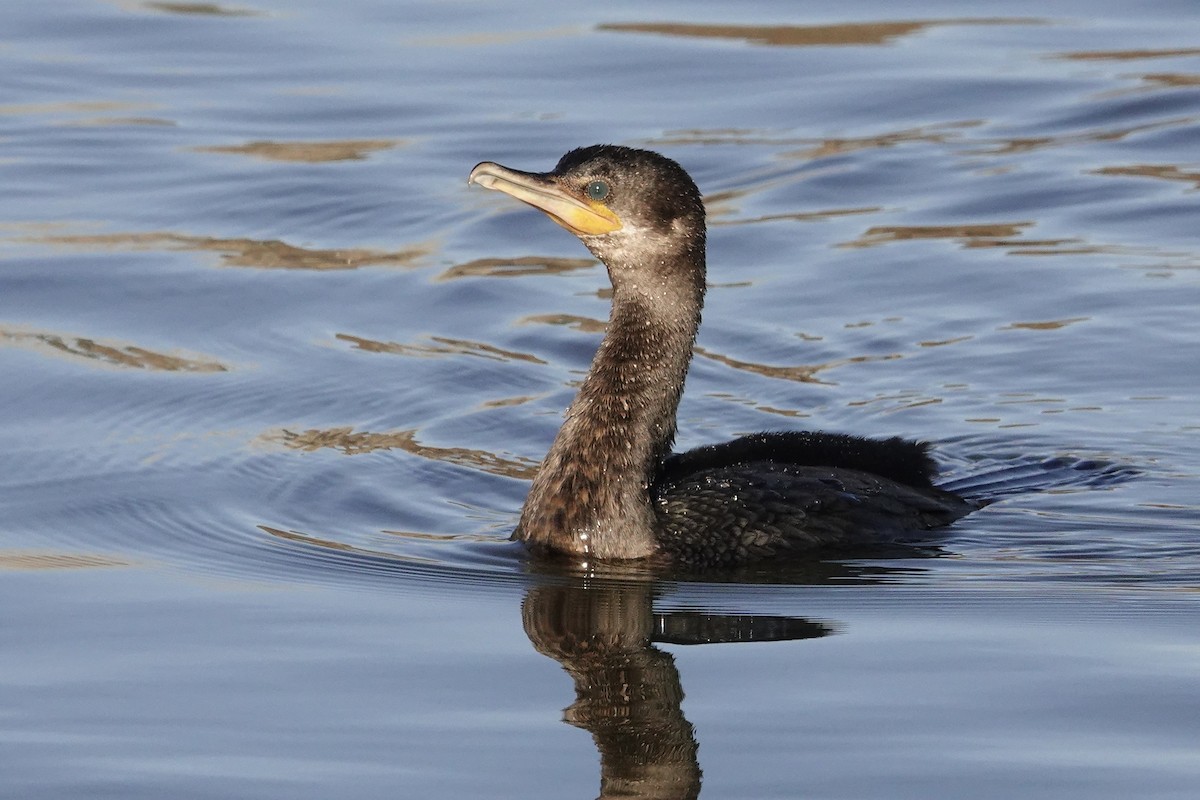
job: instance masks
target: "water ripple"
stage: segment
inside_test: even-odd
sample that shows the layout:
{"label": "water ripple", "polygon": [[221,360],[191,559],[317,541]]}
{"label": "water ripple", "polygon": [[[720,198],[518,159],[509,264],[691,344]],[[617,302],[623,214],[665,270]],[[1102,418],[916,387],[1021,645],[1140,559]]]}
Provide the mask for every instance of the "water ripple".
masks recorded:
{"label": "water ripple", "polygon": [[278,240],[260,240],[244,238],[222,238],[190,235],[166,231],[93,234],[59,234],[20,237],[23,242],[92,252],[101,251],[174,251],[215,252],[221,256],[221,264],[225,266],[271,269],[326,270],[346,270],[378,266],[415,266],[430,253],[429,247],[417,246],[403,251],[385,252],[361,248],[331,249],[325,250],[300,247]]}
{"label": "water ripple", "polygon": [[7,345],[25,347],[44,353],[112,367],[172,372],[226,372],[230,368],[216,361],[201,357],[187,357],[156,352],[136,345],[102,341],[89,338],[46,332],[29,331],[0,327],[0,346]]}
{"label": "water ripple", "polygon": [[789,25],[755,26],[726,24],[722,25],[709,25],[682,23],[605,23],[597,26],[598,30],[625,33],[644,33],[668,36],[698,38],[735,39],[758,45],[794,47],[829,46],[860,46],[889,45],[901,38],[915,35],[937,27],[983,25],[1026,25],[1045,24],[1042,20],[1026,18],[966,18],[958,19],[854,23],[827,25]]}

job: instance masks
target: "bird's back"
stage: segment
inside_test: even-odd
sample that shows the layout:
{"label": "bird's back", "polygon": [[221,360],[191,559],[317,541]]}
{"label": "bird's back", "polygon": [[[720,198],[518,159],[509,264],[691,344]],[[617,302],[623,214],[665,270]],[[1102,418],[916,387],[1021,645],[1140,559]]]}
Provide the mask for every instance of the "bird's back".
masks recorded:
{"label": "bird's back", "polygon": [[931,485],[932,465],[924,445],[899,439],[875,440],[829,434],[798,433],[757,435],[669,457],[652,489],[662,548],[677,564],[699,567],[726,566],[821,549],[859,548],[921,538],[920,532],[949,523],[977,508],[975,504]]}

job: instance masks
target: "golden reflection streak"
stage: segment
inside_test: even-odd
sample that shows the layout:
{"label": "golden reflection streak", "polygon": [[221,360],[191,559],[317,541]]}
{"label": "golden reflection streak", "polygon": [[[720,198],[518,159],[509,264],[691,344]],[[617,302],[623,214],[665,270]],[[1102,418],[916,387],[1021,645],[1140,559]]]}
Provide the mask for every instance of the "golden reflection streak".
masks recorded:
{"label": "golden reflection streak", "polygon": [[352,160],[365,160],[370,153],[404,146],[407,142],[401,139],[364,140],[294,141],[288,142],[259,140],[240,145],[198,146],[190,148],[193,152],[244,155],[270,161],[318,163]]}
{"label": "golden reflection streak", "polygon": [[837,385],[833,382],[821,380],[815,376],[820,372],[852,364],[894,360],[903,358],[902,354],[895,353],[889,354],[856,356],[833,360],[822,364],[789,366],[775,366],[743,361],[710,351],[698,345],[693,348],[696,355],[735,369],[770,378],[825,385]]}
{"label": "golden reflection streak", "polygon": [[[436,564],[440,562],[435,558],[403,554],[360,547],[343,542],[319,537],[293,530],[288,531],[261,524],[257,528],[270,535],[282,539],[339,551],[353,553],[370,557],[391,560],[400,562]],[[399,538],[423,541],[448,542],[469,542],[494,543],[498,541],[498,536],[486,534],[436,534],[421,532],[389,530],[383,529],[380,533]]]}
{"label": "golden reflection streak", "polygon": [[1166,252],[1151,248],[1134,248],[1117,245],[1091,244],[1076,238],[1052,239],[1031,239],[1007,238],[1019,234],[1022,229],[1035,223],[974,224],[939,226],[881,226],[871,228],[856,240],[840,243],[838,247],[871,247],[897,242],[923,239],[930,240],[943,239],[956,240],[964,248],[1004,248],[1013,256],[1090,255],[1098,254],[1173,259],[1192,259],[1193,255],[1185,252]]}
{"label": "golden reflection streak", "polygon": [[929,340],[918,342],[918,346],[927,348],[951,345],[973,340],[975,337],[971,335],[964,335],[942,340]]}
{"label": "golden reflection streak", "polygon": [[163,232],[132,232],[105,234],[18,236],[17,241],[35,244],[67,247],[86,250],[139,251],[153,251],[157,250],[215,252],[221,255],[222,265],[270,269],[347,270],[370,266],[413,266],[432,251],[431,246],[419,245],[403,251],[387,252],[358,248],[327,250],[301,248],[278,240],[259,240],[243,238],[225,239]]}
{"label": "golden reflection streak", "polygon": [[287,540],[305,543],[345,552],[355,552],[369,555],[384,556],[384,553],[361,549],[345,543],[312,536],[294,531],[287,531],[265,525],[257,525],[259,529],[270,535]]}
{"label": "golden reflection streak", "polygon": [[509,459],[487,451],[462,448],[445,448],[423,445],[416,440],[416,429],[387,432],[355,431],[352,426],[327,429],[311,429],[299,432],[282,429],[261,434],[259,438],[263,441],[280,444],[293,449],[310,452],[322,449],[336,449],[347,455],[357,455],[383,450],[397,449],[428,459],[470,468],[500,476],[528,480],[536,473],[538,464],[525,459]]}
{"label": "golden reflection streak", "polygon": [[[1200,265],[1197,255],[1180,251],[1164,251],[1154,247],[1132,247],[1119,245],[1085,244],[1078,240],[1067,239],[1042,241],[1034,240],[1027,242],[1013,242],[1008,254],[1015,256],[1107,255],[1171,260],[1170,269],[1193,269]],[[1078,246],[1060,246],[1063,244],[1077,244]],[[1045,247],[1046,243],[1053,246]]]}
{"label": "golden reflection streak", "polygon": [[1090,171],[1094,174],[1113,176],[1125,176],[1144,177],[1175,181],[1190,182],[1200,189],[1200,171],[1186,171],[1175,165],[1157,165],[1142,164],[1138,165],[1107,167]]}
{"label": "golden reflection streak", "polygon": [[482,402],[481,406],[485,408],[499,408],[512,407],[535,401],[540,398],[533,395],[520,395],[512,397],[490,400]]}
{"label": "golden reflection streak", "polygon": [[314,536],[296,531],[289,531],[260,524],[258,528],[269,535],[285,540],[337,551],[353,553],[365,556],[402,562],[411,562],[434,564],[438,563],[436,559],[410,555],[403,555],[354,546],[346,543]]}
{"label": "golden reflection streak", "polygon": [[23,551],[0,551],[0,570],[48,570],[126,567],[131,566],[133,562],[108,556],[89,554]]}
{"label": "golden reflection streak", "polygon": [[802,411],[795,409],[788,409],[771,406],[755,404],[754,408],[761,412],[789,418],[808,418],[813,415],[811,413]]}
{"label": "golden reflection streak", "polygon": [[1079,322],[1089,321],[1092,317],[1077,317],[1057,320],[1041,321],[1015,322],[1003,327],[998,328],[998,330],[1034,330],[1039,331],[1060,329]]}
{"label": "golden reflection streak", "polygon": [[403,539],[444,543],[453,542],[473,542],[484,543],[497,541],[497,537],[493,535],[476,533],[439,534],[413,531],[406,531],[383,529],[381,533]]}
{"label": "golden reflection streak", "polygon": [[207,373],[228,371],[228,367],[216,361],[169,355],[148,350],[137,346],[102,342],[87,338],[66,336],[54,333],[25,331],[0,328],[0,346],[7,345],[28,347],[37,351],[83,359],[122,368],[134,368],[155,371]]}
{"label": "golden reflection streak", "polygon": [[174,120],[152,117],[95,117],[63,122],[62,126],[81,127],[177,127],[178,123]]}
{"label": "golden reflection streak", "polygon": [[892,402],[895,404],[882,413],[891,413],[929,405],[934,405],[942,403],[944,399],[937,397],[924,397],[913,391],[909,390],[893,394],[879,394],[872,398],[847,402],[847,407],[865,407],[873,404]]}
{"label": "golden reflection streak", "polygon": [[413,345],[391,342],[382,342],[340,333],[335,338],[351,343],[358,349],[370,352],[389,353],[418,357],[439,357],[445,355],[461,355],[472,356],[499,361],[520,361],[537,364],[546,364],[543,360],[531,354],[504,350],[488,343],[434,336],[430,337],[434,345]]}
{"label": "golden reflection streak", "polygon": [[646,23],[610,23],[597,25],[597,30],[624,33],[643,33],[694,38],[737,39],[750,44],[772,46],[867,46],[892,44],[896,39],[937,27],[977,25],[1020,25],[1043,24],[1042,20],[1027,18],[962,18],[958,19],[852,23],[825,25],[797,26],[790,25],[760,26],[676,23],[672,22]]}
{"label": "golden reflection streak", "polygon": [[964,246],[1008,247],[1013,244],[1007,240],[1020,235],[1024,229],[1031,227],[1036,223],[1030,221],[1011,223],[982,223],[974,224],[906,226],[879,226],[870,228],[856,240],[840,243],[838,247],[871,247],[893,242],[920,239],[946,239],[957,240]]}
{"label": "golden reflection streak", "polygon": [[576,315],[564,314],[545,314],[543,315],[531,315],[520,319],[517,324],[521,325],[532,324],[563,326],[585,333],[594,334],[603,334],[608,329],[605,321]]}
{"label": "golden reflection streak", "polygon": [[1098,142],[1112,142],[1121,141],[1133,135],[1184,125],[1191,124],[1195,120],[1185,117],[1108,130],[1100,130],[1069,134],[1060,136],[1026,137],[996,140],[981,148],[973,148],[964,152],[969,155],[1006,155],[1024,153],[1051,148]]}
{"label": "golden reflection streak", "polygon": [[740,405],[761,412],[789,418],[808,418],[812,416],[811,412],[788,408],[783,408],[761,404],[758,400],[748,396],[725,392],[709,392],[706,396],[711,398],[725,401]]}
{"label": "golden reflection streak", "polygon": [[132,11],[152,11],[164,13],[187,15],[236,17],[263,16],[264,12],[253,9],[229,7],[214,3],[194,2],[172,2],[168,0],[144,0],[140,2],[130,2],[126,1],[117,5]]}
{"label": "golden reflection streak", "polygon": [[1174,49],[1156,49],[1063,52],[1052,57],[1063,60],[1096,61],[1122,61],[1182,57],[1200,55],[1200,48],[1178,48]]}
{"label": "golden reflection streak", "polygon": [[436,281],[445,281],[468,277],[516,277],[532,275],[552,275],[592,268],[599,263],[596,259],[526,256],[514,258],[485,258],[454,265],[437,276]]}
{"label": "golden reflection streak", "polygon": [[904,144],[917,143],[945,144],[949,142],[961,140],[962,136],[957,131],[979,127],[984,124],[984,120],[965,120],[943,124],[935,127],[921,127],[862,137],[838,138],[829,138],[816,142],[812,147],[784,153],[784,157],[811,160],[830,157],[868,150],[889,148]]}
{"label": "golden reflection streak", "polygon": [[1159,86],[1176,87],[1191,87],[1200,86],[1200,74],[1160,73],[1145,74],[1141,76],[1141,80],[1147,83]]}

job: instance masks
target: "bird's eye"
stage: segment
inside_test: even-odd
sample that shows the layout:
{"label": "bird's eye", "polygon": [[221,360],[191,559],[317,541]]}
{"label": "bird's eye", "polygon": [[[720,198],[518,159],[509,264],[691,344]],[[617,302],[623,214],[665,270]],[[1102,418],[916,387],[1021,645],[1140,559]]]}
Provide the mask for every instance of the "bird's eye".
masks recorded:
{"label": "bird's eye", "polygon": [[606,199],[610,191],[608,184],[600,179],[589,182],[586,188],[586,194],[591,200],[598,201],[602,201]]}

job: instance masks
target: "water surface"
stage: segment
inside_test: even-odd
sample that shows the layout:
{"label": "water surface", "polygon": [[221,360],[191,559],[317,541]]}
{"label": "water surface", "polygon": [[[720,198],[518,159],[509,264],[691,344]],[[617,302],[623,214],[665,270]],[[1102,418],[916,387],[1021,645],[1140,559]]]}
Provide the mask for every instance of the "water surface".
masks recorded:
{"label": "water surface", "polygon": [[[1200,264],[1195,225],[1200,174],[1200,13],[1189,3],[865,4],[834,10],[772,4],[630,4],[221,3],[74,1],[6,4],[0,19],[0,601],[4,604],[0,794],[24,797],[589,797],[603,790],[704,797],[1191,797],[1200,778],[1198,429]],[[711,222],[708,304],[679,421],[683,448],[760,429],[806,427],[933,440],[948,481],[1043,462],[1105,465],[993,503],[923,550],[688,578],[534,564],[507,540],[528,483],[604,328],[605,276],[577,242],[536,213],[464,184],[478,160],[545,170],[568,148],[603,141],[655,148],[682,162],[705,191]]]}

